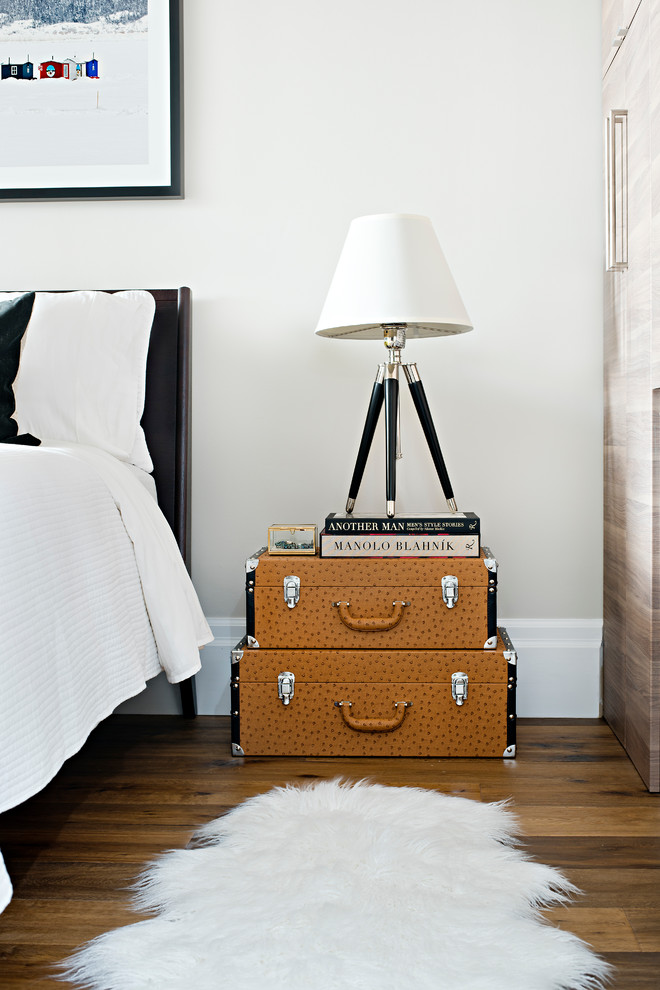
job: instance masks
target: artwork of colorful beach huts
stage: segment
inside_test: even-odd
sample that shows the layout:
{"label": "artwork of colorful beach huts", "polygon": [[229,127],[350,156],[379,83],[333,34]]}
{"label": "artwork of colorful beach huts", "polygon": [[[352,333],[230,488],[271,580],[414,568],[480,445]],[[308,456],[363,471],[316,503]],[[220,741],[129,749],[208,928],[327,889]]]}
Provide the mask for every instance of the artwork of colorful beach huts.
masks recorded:
{"label": "artwork of colorful beach huts", "polygon": [[82,61],[70,58],[59,61],[53,58],[38,64],[36,76],[34,72],[34,65],[29,59],[22,63],[9,62],[0,66],[0,76],[2,80],[10,78],[27,80],[61,78],[72,80],[85,77],[99,79],[99,63],[93,54],[91,59]]}

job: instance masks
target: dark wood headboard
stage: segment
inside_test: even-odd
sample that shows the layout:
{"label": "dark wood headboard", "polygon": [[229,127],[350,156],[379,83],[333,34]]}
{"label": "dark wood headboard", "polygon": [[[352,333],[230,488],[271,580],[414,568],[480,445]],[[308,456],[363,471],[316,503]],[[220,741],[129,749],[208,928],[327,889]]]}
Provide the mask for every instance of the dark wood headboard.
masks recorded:
{"label": "dark wood headboard", "polygon": [[[191,364],[191,290],[185,286],[177,289],[160,289],[148,290],[155,298],[156,306],[147,359],[145,405],[141,422],[154,466],[153,475],[156,486],[159,505],[173,531],[186,566],[190,572],[190,386]],[[197,710],[194,676],[180,683],[180,690],[183,716],[194,717]]]}
{"label": "dark wood headboard", "polygon": [[155,298],[156,308],[150,341],[147,362],[145,407],[142,419],[142,424],[154,466],[153,474],[157,490],[159,504],[174,533],[186,565],[190,569],[190,376],[191,324],[191,290],[186,287],[176,289],[148,290]]}

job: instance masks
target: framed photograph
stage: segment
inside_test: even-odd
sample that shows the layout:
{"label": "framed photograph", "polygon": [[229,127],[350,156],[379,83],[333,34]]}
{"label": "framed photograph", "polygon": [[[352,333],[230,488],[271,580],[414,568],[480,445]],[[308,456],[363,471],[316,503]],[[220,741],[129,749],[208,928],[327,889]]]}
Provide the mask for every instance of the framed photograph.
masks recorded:
{"label": "framed photograph", "polygon": [[23,0],[0,0],[0,200],[179,198],[183,196],[181,42],[182,0],[95,0],[35,0],[27,6]]}

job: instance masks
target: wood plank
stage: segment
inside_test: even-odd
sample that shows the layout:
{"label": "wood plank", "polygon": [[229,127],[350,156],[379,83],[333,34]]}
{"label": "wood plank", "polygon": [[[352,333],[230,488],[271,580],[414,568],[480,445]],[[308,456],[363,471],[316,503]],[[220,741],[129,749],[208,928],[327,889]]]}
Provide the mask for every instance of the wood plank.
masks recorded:
{"label": "wood plank", "polygon": [[[68,810],[65,817],[58,815],[70,825],[76,823],[90,825],[97,823],[129,824],[144,826],[151,824],[174,826],[179,825],[187,826],[194,821],[205,822],[226,813],[233,806],[218,796],[209,794],[202,804],[198,795],[189,796],[185,788],[173,788],[179,799],[175,801],[170,794],[164,802],[157,802],[157,793],[141,794],[137,789],[132,792],[132,800],[127,800],[125,790],[118,790],[115,801],[98,802],[91,795]],[[53,801],[33,805],[43,810],[44,820],[34,829],[46,831],[52,830],[54,818],[51,814]],[[2,827],[8,831],[11,827],[12,819],[10,811]],[[475,799],[480,799],[477,786],[471,788]],[[21,818],[15,817],[19,823]]]}
{"label": "wood plank", "polygon": [[535,836],[525,835],[524,846],[534,859],[560,868],[585,867],[604,869],[639,868],[656,868],[660,862],[660,837],[603,837],[597,838],[589,836]]}
{"label": "wood plank", "polygon": [[552,909],[544,912],[545,917],[552,923],[564,930],[571,932],[586,942],[597,952],[605,951],[622,952],[638,952],[640,947],[625,912],[619,908],[598,908],[562,907]]}
{"label": "wood plank", "polygon": [[583,892],[577,903],[585,907],[606,907],[615,903],[623,909],[637,909],[644,915],[651,916],[653,912],[660,911],[660,874],[657,868],[640,868],[630,869],[613,867],[604,869],[594,868],[570,868],[564,871],[566,877]]}
{"label": "wood plank", "polygon": [[535,806],[528,806],[518,809],[517,814],[526,833],[537,834],[542,827],[545,835],[632,836],[657,836],[660,832],[660,806],[657,802],[653,805],[634,807],[614,807],[584,806],[576,805],[569,808],[554,808]]}
{"label": "wood plank", "polygon": [[93,862],[100,858],[105,862],[138,864],[144,862],[168,848],[181,848],[186,845],[195,826],[177,827],[150,825],[146,831],[144,827],[117,824],[117,826],[95,827],[92,831],[86,825],[72,825],[61,830],[56,842],[51,842],[44,845],[39,829],[35,829],[26,841],[23,829],[2,829],[2,849],[6,845],[11,848],[19,843],[24,856],[38,856],[41,861],[76,862],[80,863]]}
{"label": "wood plank", "polygon": [[518,787],[515,781],[508,787],[506,781],[484,784],[481,788],[481,799],[490,802],[516,798],[519,793],[524,793],[527,800],[533,800],[536,806],[555,805],[562,806],[566,804],[566,789],[580,789],[579,800],[582,806],[608,806],[614,798],[618,807],[645,807],[650,796],[635,771],[633,771],[638,786],[618,786],[609,779],[602,777],[596,780],[579,778],[574,774],[567,773],[562,776],[548,778],[543,788],[539,787],[535,795],[528,795],[526,789],[528,782],[523,779]]}
{"label": "wood plank", "polygon": [[613,990],[658,990],[658,974],[660,970],[660,953],[635,953],[603,952],[602,957],[615,968]]}
{"label": "wood plank", "polygon": [[648,909],[631,908],[626,910],[627,917],[642,951],[647,952],[660,952],[660,908]]}
{"label": "wood plank", "polygon": [[89,940],[111,927],[118,927],[135,922],[145,917],[130,910],[126,904],[93,900],[47,899],[49,900],[15,898],[2,915],[2,924],[0,928],[0,946],[19,944],[28,945],[50,944],[53,939],[53,930],[55,926],[61,945],[68,945],[73,937],[76,943]]}
{"label": "wood plank", "polygon": [[[82,863],[68,861],[56,862],[11,856],[11,876],[16,896],[20,899],[34,900],[57,899],[77,900],[120,901],[124,903],[130,898],[130,888],[143,864],[120,864],[100,862]],[[0,929],[4,917],[0,914]]]}

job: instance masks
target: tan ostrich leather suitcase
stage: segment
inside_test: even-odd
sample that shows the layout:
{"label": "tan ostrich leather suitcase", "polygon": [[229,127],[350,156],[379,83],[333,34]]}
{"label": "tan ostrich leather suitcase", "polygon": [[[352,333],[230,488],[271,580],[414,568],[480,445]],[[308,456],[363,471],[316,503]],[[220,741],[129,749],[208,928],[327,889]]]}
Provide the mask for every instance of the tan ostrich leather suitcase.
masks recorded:
{"label": "tan ostrich leather suitcase", "polygon": [[323,558],[319,556],[270,555],[263,549],[246,562],[246,626],[249,646],[269,649],[372,650],[400,650],[437,649],[488,650],[497,647],[497,562],[486,547],[477,558]]}
{"label": "tan ostrich leather suitcase", "polygon": [[516,721],[516,655],[505,629],[499,628],[494,649],[397,650],[384,647],[365,650],[297,649],[247,646],[247,636],[232,653],[232,751],[235,756],[406,757],[515,757]]}

